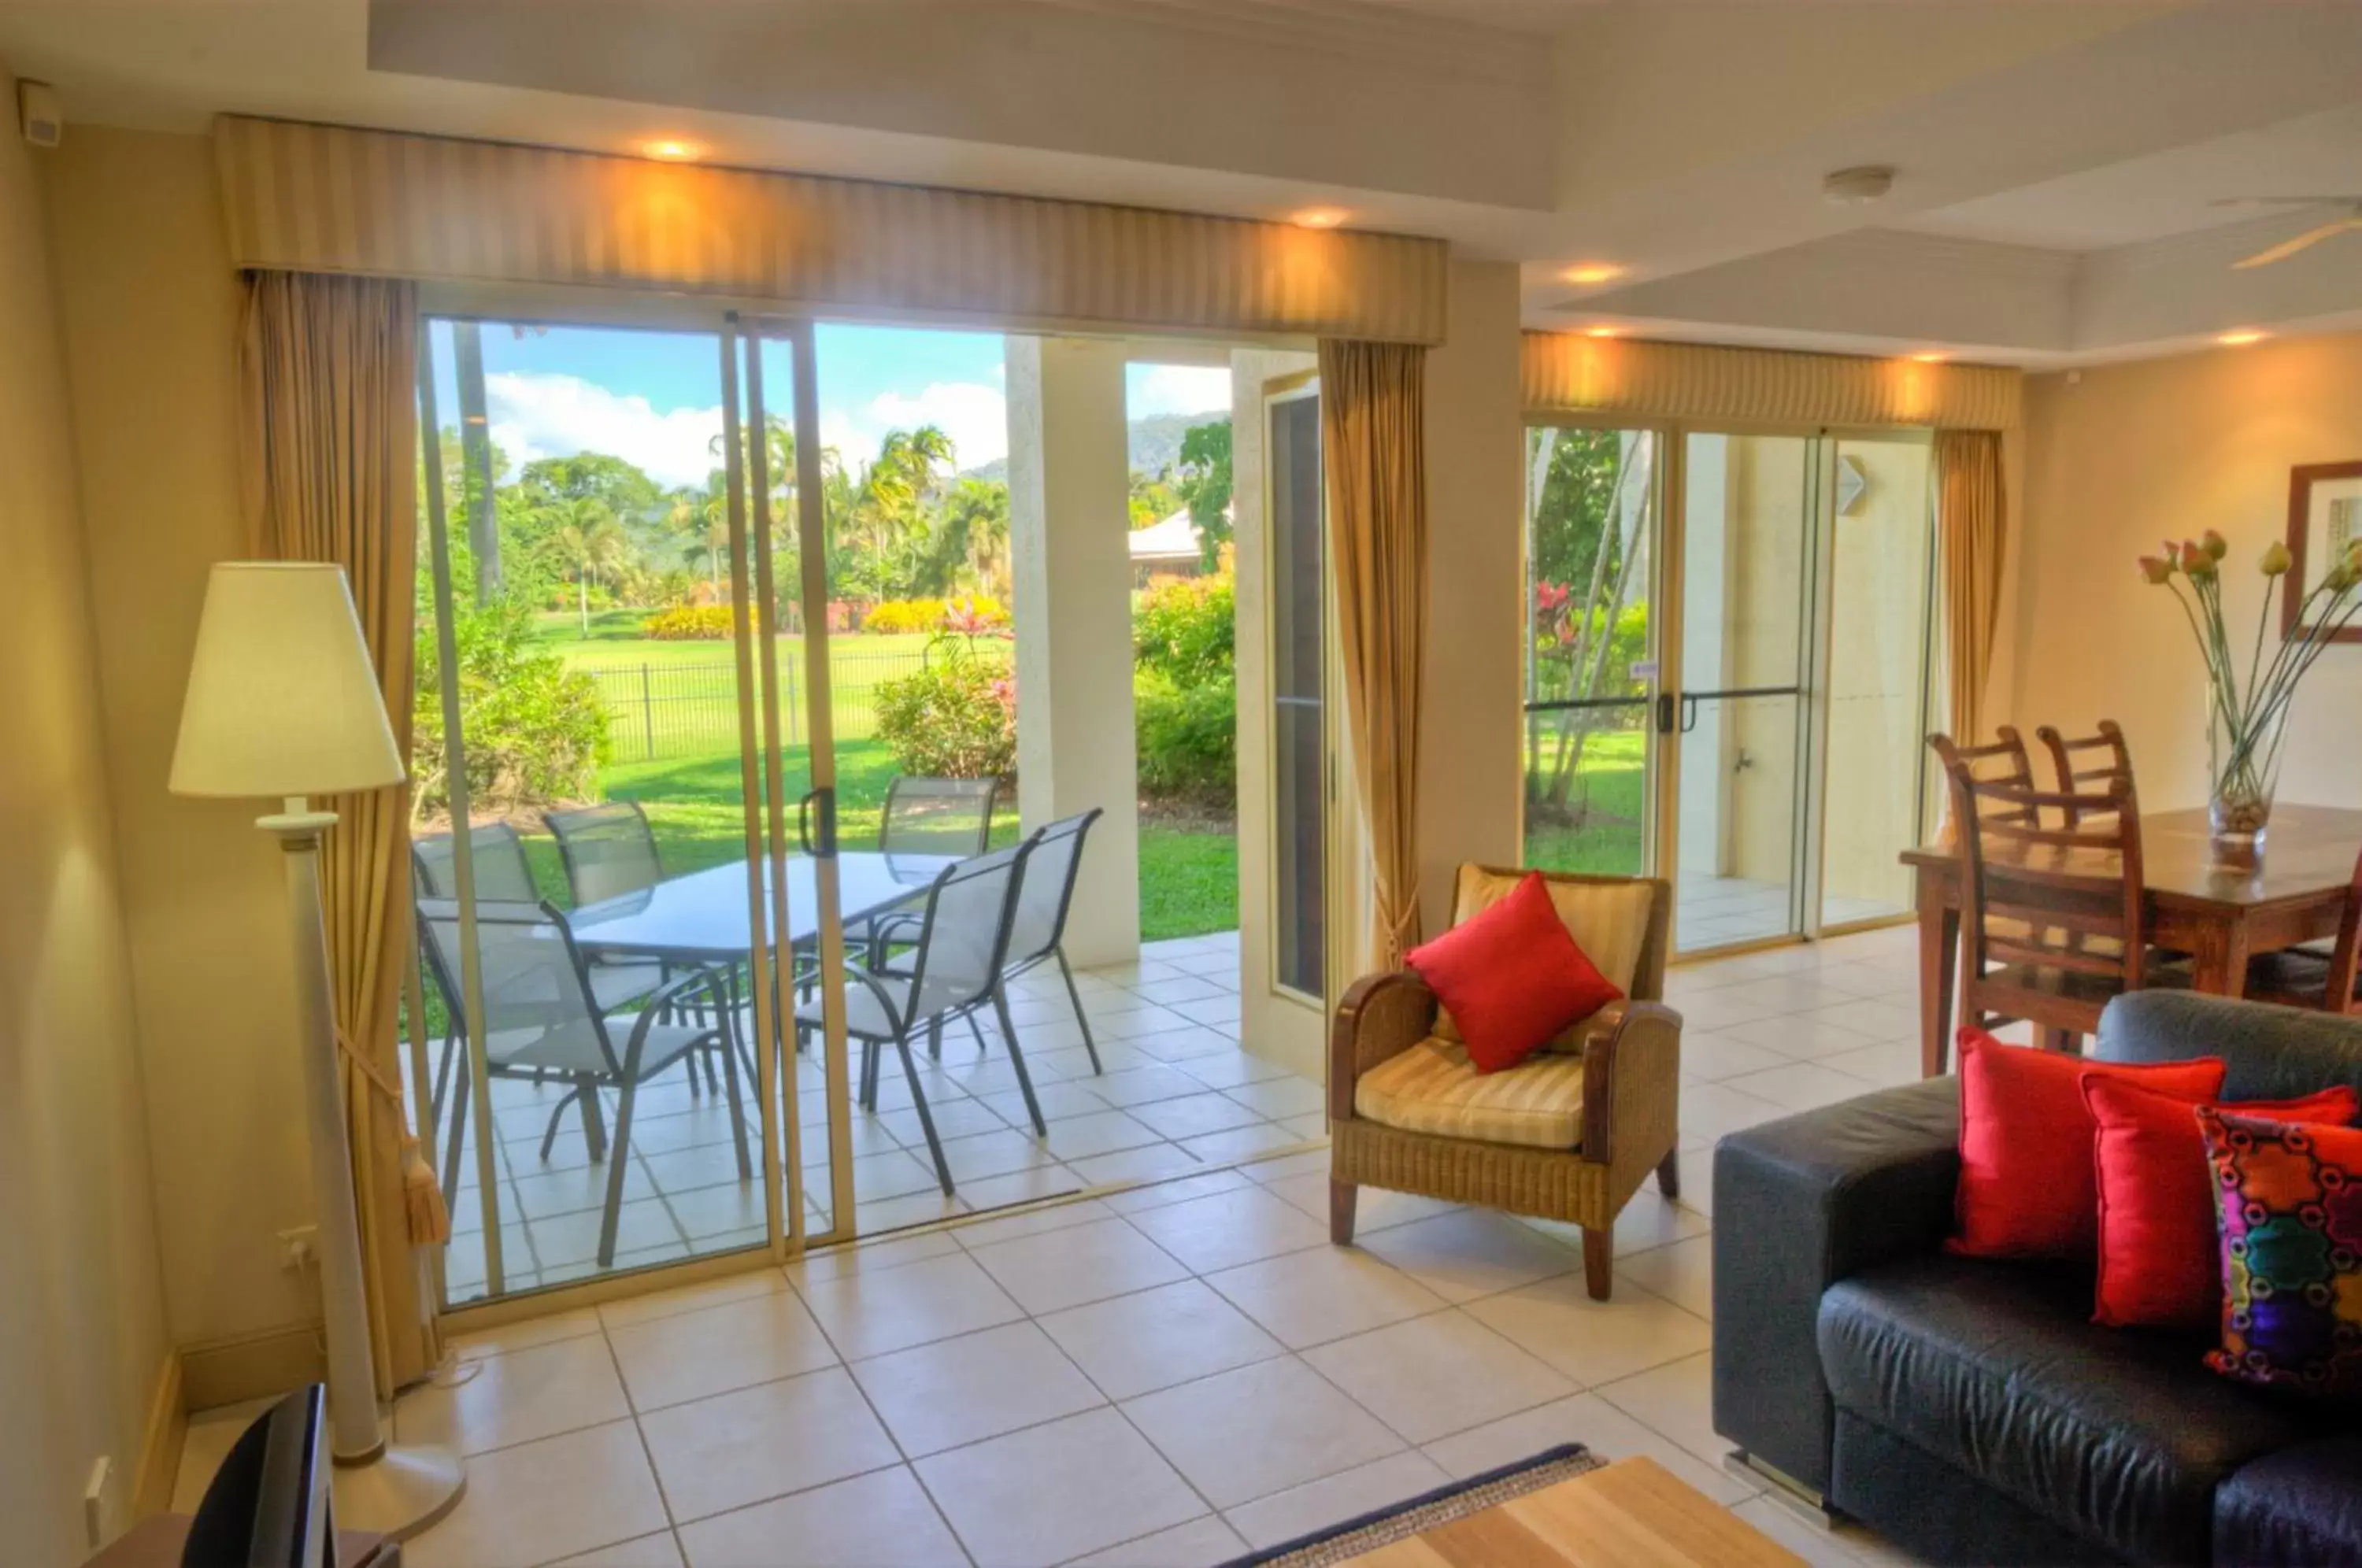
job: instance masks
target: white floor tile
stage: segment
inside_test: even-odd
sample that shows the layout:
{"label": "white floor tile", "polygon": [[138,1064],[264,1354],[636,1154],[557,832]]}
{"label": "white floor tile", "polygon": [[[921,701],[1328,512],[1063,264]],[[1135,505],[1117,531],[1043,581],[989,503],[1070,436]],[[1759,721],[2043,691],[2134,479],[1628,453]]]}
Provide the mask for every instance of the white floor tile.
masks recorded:
{"label": "white floor tile", "polygon": [[1327,1244],[1327,1226],[1262,1187],[1247,1185],[1130,1215],[1130,1223],[1197,1274],[1207,1274],[1291,1252]]}
{"label": "white floor tile", "polygon": [[1711,1341],[1706,1321],[1624,1280],[1607,1302],[1591,1300],[1580,1273],[1475,1301],[1464,1309],[1473,1316],[1586,1388],[1705,1351]]}
{"label": "white floor tile", "polygon": [[1321,1246],[1209,1275],[1207,1282],[1290,1348],[1300,1349],[1441,1309],[1442,1298],[1379,1260],[1355,1249]]}
{"label": "white floor tile", "polygon": [[684,1561],[677,1539],[669,1530],[635,1539],[562,1560],[550,1568],[682,1568]]}
{"label": "white floor tile", "polygon": [[1582,1268],[1581,1254],[1505,1215],[1465,1208],[1428,1219],[1377,1230],[1360,1239],[1359,1245],[1399,1269],[1448,1301],[1460,1302],[1505,1291]]}
{"label": "white floor tile", "polygon": [[915,1458],[1087,1409],[1106,1401],[1040,1327],[1021,1321],[855,1363],[849,1368],[904,1453]]}
{"label": "white floor tile", "polygon": [[1592,1393],[1558,1401],[1428,1443],[1424,1451],[1449,1473],[1463,1478],[1529,1458],[1562,1443],[1580,1441],[1601,1459],[1650,1458],[1717,1503],[1732,1504],[1754,1496],[1760,1488],[1699,1457]]}
{"label": "white floor tile", "polygon": [[991,1277],[954,1242],[954,1253],[891,1268],[843,1275],[800,1285],[805,1299],[840,1354],[851,1361],[1015,1320],[1025,1314]]}
{"label": "white floor tile", "polygon": [[812,1315],[791,1291],[769,1292],[687,1314],[618,1326],[607,1331],[635,1408],[644,1412],[833,1365],[838,1358]]}
{"label": "white floor tile", "polygon": [[1223,1510],[1404,1450],[1403,1440],[1301,1362],[1291,1358],[1244,1367],[1126,1401],[1122,1410],[1206,1499]]}
{"label": "white floor tile", "polygon": [[1248,1545],[1220,1515],[1210,1515],[1076,1560],[1071,1568],[1207,1568],[1245,1553]]}
{"label": "white floor tile", "polygon": [[1040,1326],[1105,1394],[1120,1400],[1285,1354],[1286,1348],[1199,1280],[1187,1280],[1054,1313],[1040,1320]]}
{"label": "white floor tile", "polygon": [[1097,1551],[1198,1518],[1207,1506],[1154,1448],[1118,1411],[1102,1408],[920,1460],[913,1467],[979,1568],[1034,1568]]}
{"label": "white floor tile", "polygon": [[967,1557],[911,1471],[898,1465],[687,1525],[679,1532],[689,1568],[881,1568],[887,1564],[963,1564]]}
{"label": "white floor tile", "polygon": [[1189,1270],[1120,1218],[1110,1217],[1082,1226],[995,1243],[973,1250],[973,1257],[1028,1313],[1041,1314],[1186,1278]]}
{"label": "white floor tile", "polygon": [[638,1432],[628,1419],[479,1455],[469,1462],[469,1487],[450,1515],[403,1545],[405,1568],[526,1568],[664,1531],[669,1521]]}
{"label": "white floor tile", "polygon": [[1411,1443],[1422,1443],[1576,1393],[1573,1383],[1462,1311],[1451,1310],[1411,1320],[1303,1352],[1306,1362]]}
{"label": "white floor tile", "polygon": [[1254,1548],[1268,1548],[1422,1494],[1451,1479],[1428,1457],[1414,1451],[1398,1453],[1226,1510],[1226,1518]]}
{"label": "white floor tile", "polygon": [[639,1422],[674,1521],[683,1523],[898,1463],[901,1457],[848,1372],[833,1368],[645,1414]]}

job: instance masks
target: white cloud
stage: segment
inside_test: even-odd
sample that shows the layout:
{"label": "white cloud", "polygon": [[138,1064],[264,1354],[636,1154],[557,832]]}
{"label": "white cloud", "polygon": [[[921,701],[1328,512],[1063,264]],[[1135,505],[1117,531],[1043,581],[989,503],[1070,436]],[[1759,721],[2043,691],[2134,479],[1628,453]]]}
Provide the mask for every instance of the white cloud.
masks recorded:
{"label": "white cloud", "polygon": [[571,374],[496,373],[486,377],[487,403],[492,438],[516,469],[538,458],[593,451],[625,458],[668,487],[702,484],[709,471],[719,464],[711,445],[723,427],[721,408],[682,408],[658,414],[644,396],[621,394]]}
{"label": "white cloud", "polygon": [[1175,364],[1158,364],[1141,367],[1129,387],[1129,417],[1135,420],[1161,414],[1194,414],[1218,412],[1227,415],[1231,408],[1231,379],[1229,368]]}
{"label": "white cloud", "polygon": [[821,424],[823,445],[835,448],[849,472],[857,473],[874,460],[886,433],[930,425],[941,427],[955,444],[957,467],[967,470],[1007,456],[1007,414],[1005,394],[997,387],[975,382],[932,382],[915,395],[889,392],[851,411],[823,408]]}

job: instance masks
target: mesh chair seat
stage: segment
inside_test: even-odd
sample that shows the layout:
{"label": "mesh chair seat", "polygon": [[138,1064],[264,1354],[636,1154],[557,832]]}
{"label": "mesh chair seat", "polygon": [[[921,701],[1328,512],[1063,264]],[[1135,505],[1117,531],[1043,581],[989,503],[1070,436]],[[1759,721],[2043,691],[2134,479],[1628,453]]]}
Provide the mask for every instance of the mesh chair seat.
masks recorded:
{"label": "mesh chair seat", "polygon": [[[912,1021],[923,1021],[957,1010],[975,999],[972,994],[946,982],[927,980],[914,999],[911,975],[869,972],[877,988],[855,978],[845,987],[846,1032],[863,1039],[891,1042],[911,1026]],[[799,1025],[817,1030],[823,1022],[818,999],[798,1005],[794,1018]]]}

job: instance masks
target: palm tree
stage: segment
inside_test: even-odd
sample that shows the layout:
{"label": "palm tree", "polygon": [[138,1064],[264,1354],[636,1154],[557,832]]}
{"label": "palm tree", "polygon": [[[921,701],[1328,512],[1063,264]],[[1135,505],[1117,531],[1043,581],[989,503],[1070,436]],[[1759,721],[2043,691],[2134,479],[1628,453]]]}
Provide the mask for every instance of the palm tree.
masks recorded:
{"label": "palm tree", "polygon": [[718,590],[721,579],[719,554],[729,544],[727,481],[723,469],[711,470],[703,489],[685,486],[674,491],[668,499],[667,526],[687,539],[683,558],[694,563],[701,554],[709,566],[709,582]]}
{"label": "palm tree", "polygon": [[552,542],[576,575],[580,624],[583,634],[588,635],[587,591],[592,579],[609,576],[621,569],[630,558],[630,540],[604,502],[586,496],[568,503],[568,520],[552,535]]}

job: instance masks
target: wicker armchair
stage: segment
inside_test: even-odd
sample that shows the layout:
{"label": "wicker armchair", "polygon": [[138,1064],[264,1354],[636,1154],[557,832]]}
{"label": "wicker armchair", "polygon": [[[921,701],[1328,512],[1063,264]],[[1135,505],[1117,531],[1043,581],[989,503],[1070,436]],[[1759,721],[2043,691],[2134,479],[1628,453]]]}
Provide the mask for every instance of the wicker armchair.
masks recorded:
{"label": "wicker armchair", "polygon": [[[1330,1043],[1331,1234],[1338,1245],[1352,1242],[1358,1187],[1364,1185],[1573,1223],[1583,1228],[1586,1284],[1593,1298],[1607,1299],[1612,1285],[1612,1227],[1618,1213],[1651,1171],[1666,1198],[1678,1196],[1676,1138],[1681,1018],[1662,1003],[1672,890],[1662,880],[1545,873],[1554,901],[1578,944],[1628,996],[1505,1073],[1474,1076],[1433,992],[1409,970],[1364,977],[1351,987],[1336,1011]],[[1462,922],[1513,888],[1522,871],[1464,865],[1456,889],[1454,923]],[[1450,1135],[1472,1126],[1494,1134],[1485,1138]]]}

